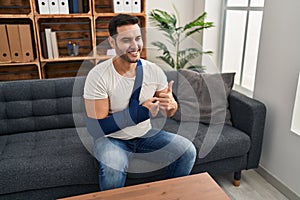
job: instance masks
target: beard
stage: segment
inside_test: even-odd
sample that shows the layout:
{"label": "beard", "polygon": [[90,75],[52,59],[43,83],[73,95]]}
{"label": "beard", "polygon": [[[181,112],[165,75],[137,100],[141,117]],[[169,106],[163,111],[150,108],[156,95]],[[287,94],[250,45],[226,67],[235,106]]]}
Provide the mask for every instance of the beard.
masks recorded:
{"label": "beard", "polygon": [[140,58],[140,56],[139,56],[135,58],[131,58],[126,54],[128,53],[123,53],[123,54],[119,56],[121,58],[126,61],[130,63],[137,63]]}

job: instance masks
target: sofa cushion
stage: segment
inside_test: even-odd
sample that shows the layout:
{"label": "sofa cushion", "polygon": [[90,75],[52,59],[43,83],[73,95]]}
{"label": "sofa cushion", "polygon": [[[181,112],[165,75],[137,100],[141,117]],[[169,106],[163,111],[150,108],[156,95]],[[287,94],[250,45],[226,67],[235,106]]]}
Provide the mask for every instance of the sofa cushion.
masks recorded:
{"label": "sofa cushion", "polygon": [[228,97],[231,90],[233,86],[235,73],[208,74],[204,73],[199,73],[194,71],[188,70],[180,70],[179,73],[178,80],[177,97],[179,104],[179,108],[177,113],[175,114],[174,119],[181,121],[186,121],[201,122],[207,124],[221,124],[225,123],[231,125],[230,116],[230,112],[228,108]]}
{"label": "sofa cushion", "polygon": [[43,130],[74,127],[73,115],[85,113],[85,110],[82,96],[85,78],[83,77],[79,77],[75,78],[65,78],[57,79],[35,80],[15,81],[5,82],[0,82],[0,135],[4,135],[18,133]]}
{"label": "sofa cushion", "polygon": [[[82,144],[75,128],[68,128],[66,129],[57,129],[44,131],[30,132],[11,135],[0,136],[0,172],[1,176],[0,183],[1,192],[2,194],[35,189],[55,187],[70,185],[87,184],[98,184],[98,177],[97,173],[98,167],[96,160],[90,154]],[[84,169],[88,169],[83,172]]]}
{"label": "sofa cushion", "polygon": [[251,141],[249,136],[243,132],[231,126],[227,125],[212,125],[208,126],[204,124],[195,122],[178,122],[172,119],[168,119],[164,127],[165,130],[181,135],[187,138],[193,142],[197,150],[198,154],[197,158],[196,163],[206,163],[211,161],[215,161],[233,157],[243,156],[249,152],[250,148]]}

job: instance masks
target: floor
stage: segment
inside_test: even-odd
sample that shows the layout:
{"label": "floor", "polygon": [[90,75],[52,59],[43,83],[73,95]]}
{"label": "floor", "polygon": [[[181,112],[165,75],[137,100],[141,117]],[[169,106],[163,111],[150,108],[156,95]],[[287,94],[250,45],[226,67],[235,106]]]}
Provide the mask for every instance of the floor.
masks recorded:
{"label": "floor", "polygon": [[238,187],[232,186],[233,174],[227,174],[219,175],[214,177],[215,180],[223,189],[232,200],[288,200],[288,198],[286,197],[275,188],[254,170],[245,170],[242,172],[241,185]]}

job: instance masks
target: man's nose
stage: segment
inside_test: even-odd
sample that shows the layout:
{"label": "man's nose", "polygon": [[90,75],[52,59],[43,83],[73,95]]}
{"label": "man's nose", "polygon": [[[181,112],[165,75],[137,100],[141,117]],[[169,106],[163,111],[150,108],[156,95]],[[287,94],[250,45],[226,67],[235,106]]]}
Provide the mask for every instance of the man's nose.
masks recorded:
{"label": "man's nose", "polygon": [[130,47],[135,49],[139,48],[139,42],[134,40],[132,40],[131,43]]}

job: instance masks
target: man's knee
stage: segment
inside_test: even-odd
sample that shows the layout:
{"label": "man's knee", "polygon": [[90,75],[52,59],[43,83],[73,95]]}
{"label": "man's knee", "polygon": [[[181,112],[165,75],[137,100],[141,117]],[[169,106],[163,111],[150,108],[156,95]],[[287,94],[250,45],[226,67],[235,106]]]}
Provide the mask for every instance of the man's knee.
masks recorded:
{"label": "man's knee", "polygon": [[185,154],[187,154],[190,158],[195,160],[197,152],[195,147],[191,141],[187,148]]}
{"label": "man's knee", "polygon": [[187,156],[191,159],[195,159],[196,157],[197,152],[195,147],[193,143],[191,141],[184,137],[179,135],[177,135],[177,140],[176,144],[177,148],[180,148],[182,153],[186,156]]}
{"label": "man's knee", "polygon": [[94,151],[96,159],[103,165],[104,165],[115,170],[122,171],[126,171],[128,168],[128,156],[125,151],[108,140],[107,139],[104,143],[103,139],[102,141],[99,141],[95,142],[95,146]]}

